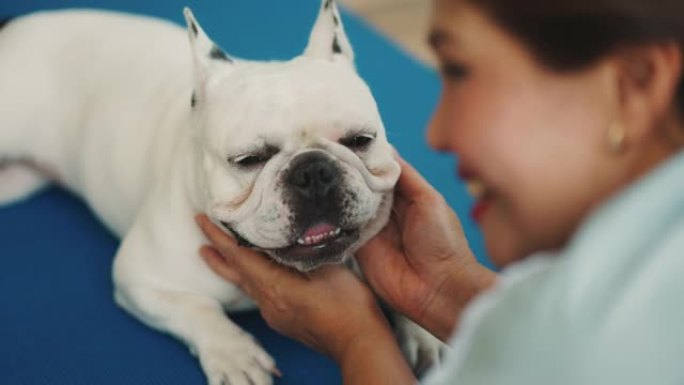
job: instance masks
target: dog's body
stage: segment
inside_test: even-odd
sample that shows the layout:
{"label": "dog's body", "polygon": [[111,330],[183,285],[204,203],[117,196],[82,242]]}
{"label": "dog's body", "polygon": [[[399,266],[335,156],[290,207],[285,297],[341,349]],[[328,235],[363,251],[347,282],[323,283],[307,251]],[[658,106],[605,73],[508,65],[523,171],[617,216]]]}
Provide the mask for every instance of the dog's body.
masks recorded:
{"label": "dog's body", "polygon": [[[373,98],[354,70],[352,53],[333,2],[324,0],[305,54],[288,62],[250,62],[232,59],[211,42],[187,10],[188,32],[168,22],[134,16],[92,11],[70,11],[33,14],[10,22],[0,33],[0,161],[0,203],[8,203],[29,194],[51,177],[82,196],[110,229],[123,238],[113,269],[117,302],[148,325],[181,338],[197,354],[210,383],[268,383],[275,366],[269,355],[225,316],[222,309],[237,310],[253,305],[237,288],[213,274],[197,255],[198,247],[206,242],[193,220],[194,215],[204,211],[244,243],[267,253],[279,262],[304,271],[326,263],[342,263],[359,245],[379,231],[389,216],[392,188],[400,171],[392,156]],[[412,361],[436,360],[439,344],[411,323]]]}

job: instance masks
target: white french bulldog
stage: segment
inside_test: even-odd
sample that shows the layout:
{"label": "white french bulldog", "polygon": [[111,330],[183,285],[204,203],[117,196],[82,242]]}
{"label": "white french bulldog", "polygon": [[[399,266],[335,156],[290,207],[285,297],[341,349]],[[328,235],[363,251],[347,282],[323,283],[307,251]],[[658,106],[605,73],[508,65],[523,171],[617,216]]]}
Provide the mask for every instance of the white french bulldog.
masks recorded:
{"label": "white french bulldog", "polygon": [[[149,18],[98,11],[64,11],[37,13],[13,20],[0,31],[0,160],[0,202],[6,204],[28,195],[50,179],[56,180],[85,199],[106,225],[123,239],[112,269],[117,302],[147,325],[180,338],[197,355],[210,384],[271,384],[275,363],[263,349],[225,315],[224,311],[249,308],[254,304],[234,286],[215,275],[196,254],[206,241],[192,218],[203,211],[245,245],[264,251],[279,263],[304,271],[326,264],[345,262],[361,244],[376,234],[387,221],[392,203],[392,191],[400,172],[386,138],[384,127],[369,89],[355,71],[353,54],[334,1],[324,0],[304,54],[285,62],[253,62],[230,57],[208,38],[189,10],[185,9],[187,32],[172,23]],[[414,324],[399,318],[397,328],[410,361],[417,369],[437,362],[442,343]]]}

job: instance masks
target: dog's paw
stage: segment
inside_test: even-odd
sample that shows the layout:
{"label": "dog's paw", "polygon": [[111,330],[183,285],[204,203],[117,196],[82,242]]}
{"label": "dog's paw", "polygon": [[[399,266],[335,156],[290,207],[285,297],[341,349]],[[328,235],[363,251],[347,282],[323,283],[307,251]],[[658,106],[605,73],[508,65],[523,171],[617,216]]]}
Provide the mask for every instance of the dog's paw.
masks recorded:
{"label": "dog's paw", "polygon": [[432,367],[439,365],[447,348],[444,343],[421,327],[407,319],[400,317],[397,321],[395,330],[399,344],[404,355],[417,378],[419,378]]}
{"label": "dog's paw", "polygon": [[280,375],[274,361],[268,353],[248,334],[237,334],[228,339],[216,339],[209,343],[199,346],[195,350],[208,381],[208,385],[269,385],[273,383],[272,375]]}

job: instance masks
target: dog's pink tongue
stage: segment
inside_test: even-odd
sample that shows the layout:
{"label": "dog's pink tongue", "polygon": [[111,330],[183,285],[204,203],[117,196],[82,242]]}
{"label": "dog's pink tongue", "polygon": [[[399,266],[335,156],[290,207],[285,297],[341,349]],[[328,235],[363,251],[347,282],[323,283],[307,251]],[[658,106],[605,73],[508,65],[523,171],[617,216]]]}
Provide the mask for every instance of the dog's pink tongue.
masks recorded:
{"label": "dog's pink tongue", "polygon": [[317,236],[330,233],[331,232],[337,229],[333,226],[331,224],[325,223],[321,223],[316,225],[315,225],[306,230],[302,237],[304,238]]}

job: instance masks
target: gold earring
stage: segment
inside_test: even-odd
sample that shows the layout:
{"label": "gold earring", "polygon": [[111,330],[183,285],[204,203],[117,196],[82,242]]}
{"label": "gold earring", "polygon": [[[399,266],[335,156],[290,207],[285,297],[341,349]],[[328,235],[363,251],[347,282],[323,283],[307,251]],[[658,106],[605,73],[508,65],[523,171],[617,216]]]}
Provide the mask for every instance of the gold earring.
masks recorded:
{"label": "gold earring", "polygon": [[626,144],[626,130],[624,125],[620,121],[615,121],[609,125],[607,133],[607,140],[609,147],[611,151],[617,154],[621,153],[625,150]]}

